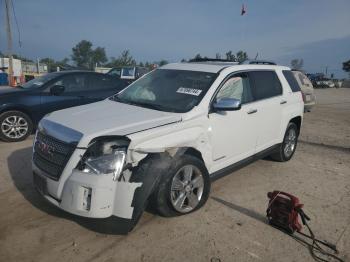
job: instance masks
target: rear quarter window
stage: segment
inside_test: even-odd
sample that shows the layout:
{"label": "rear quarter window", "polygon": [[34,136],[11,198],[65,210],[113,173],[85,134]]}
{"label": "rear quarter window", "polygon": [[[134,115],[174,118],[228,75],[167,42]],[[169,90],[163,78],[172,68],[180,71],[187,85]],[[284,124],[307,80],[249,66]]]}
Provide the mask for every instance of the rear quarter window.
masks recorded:
{"label": "rear quarter window", "polygon": [[292,71],[288,70],[283,70],[282,72],[293,92],[297,92],[301,91],[301,89]]}

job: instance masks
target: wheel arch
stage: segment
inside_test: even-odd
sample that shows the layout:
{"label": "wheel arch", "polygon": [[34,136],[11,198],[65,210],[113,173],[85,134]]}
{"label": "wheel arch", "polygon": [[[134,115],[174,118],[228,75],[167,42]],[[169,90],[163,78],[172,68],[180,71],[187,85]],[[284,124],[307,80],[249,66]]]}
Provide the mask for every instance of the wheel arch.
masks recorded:
{"label": "wheel arch", "polygon": [[166,150],[162,152],[155,152],[149,153],[142,159],[138,163],[138,165],[132,168],[132,182],[141,182],[142,186],[136,190],[133,201],[134,211],[132,220],[134,225],[138,220],[144,210],[148,204],[148,201],[154,198],[154,193],[156,189],[159,184],[161,177],[162,171],[169,170],[176,160],[177,159],[184,155],[190,155],[195,157],[203,162],[203,166],[205,167],[205,163],[203,159],[202,155],[200,151],[192,147],[177,147],[170,150]]}
{"label": "wheel arch", "polygon": [[302,118],[301,116],[297,116],[293,118],[289,121],[289,123],[293,123],[296,124],[296,125],[298,129],[297,132],[298,130],[298,134],[299,136],[302,122]]}
{"label": "wheel arch", "polygon": [[204,164],[204,160],[202,156],[202,153],[198,150],[192,147],[188,147],[185,151],[184,154],[191,155],[197,158],[203,162]]}
{"label": "wheel arch", "polygon": [[17,111],[21,112],[25,114],[29,117],[33,124],[34,125],[35,125],[34,120],[32,114],[28,108],[18,105],[14,105],[10,104],[12,105],[6,105],[0,109],[0,115],[6,112],[13,111]]}

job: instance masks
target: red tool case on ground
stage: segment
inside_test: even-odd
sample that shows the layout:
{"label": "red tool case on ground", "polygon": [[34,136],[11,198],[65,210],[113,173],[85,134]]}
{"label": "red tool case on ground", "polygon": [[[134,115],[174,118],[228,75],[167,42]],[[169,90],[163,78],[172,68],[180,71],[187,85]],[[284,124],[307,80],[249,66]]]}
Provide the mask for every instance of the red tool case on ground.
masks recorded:
{"label": "red tool case on ground", "polygon": [[299,221],[298,212],[303,206],[297,197],[281,191],[274,191],[268,193],[269,203],[267,210],[267,217],[270,224],[279,228],[285,230],[289,233],[292,233],[296,231],[300,232],[302,226]]}

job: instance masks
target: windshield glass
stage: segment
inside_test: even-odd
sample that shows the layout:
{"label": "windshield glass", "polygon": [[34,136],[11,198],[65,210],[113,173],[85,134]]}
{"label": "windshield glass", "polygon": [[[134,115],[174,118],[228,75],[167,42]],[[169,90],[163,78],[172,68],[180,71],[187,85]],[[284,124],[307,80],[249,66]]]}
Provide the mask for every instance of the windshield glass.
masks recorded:
{"label": "windshield glass", "polygon": [[21,85],[20,87],[27,89],[32,88],[38,88],[45,84],[47,82],[58,76],[55,74],[47,74],[33,79]]}
{"label": "windshield glass", "polygon": [[193,71],[178,70],[158,69],[146,75],[130,85],[120,93],[112,98],[113,99],[119,102],[131,104],[158,110],[172,112],[186,112],[190,110],[199,103],[210,87],[213,82],[217,77],[216,73],[199,72]]}

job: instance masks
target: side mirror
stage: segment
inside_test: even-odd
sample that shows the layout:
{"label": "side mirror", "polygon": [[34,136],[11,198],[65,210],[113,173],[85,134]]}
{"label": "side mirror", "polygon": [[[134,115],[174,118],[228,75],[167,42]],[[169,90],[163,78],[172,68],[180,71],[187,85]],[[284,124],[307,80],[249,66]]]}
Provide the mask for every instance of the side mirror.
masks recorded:
{"label": "side mirror", "polygon": [[212,104],[213,111],[231,111],[240,110],[241,108],[241,101],[237,99],[233,98],[222,98]]}
{"label": "side mirror", "polygon": [[62,94],[64,92],[65,88],[63,85],[55,85],[50,88],[50,93],[53,95],[57,95],[55,96]]}

